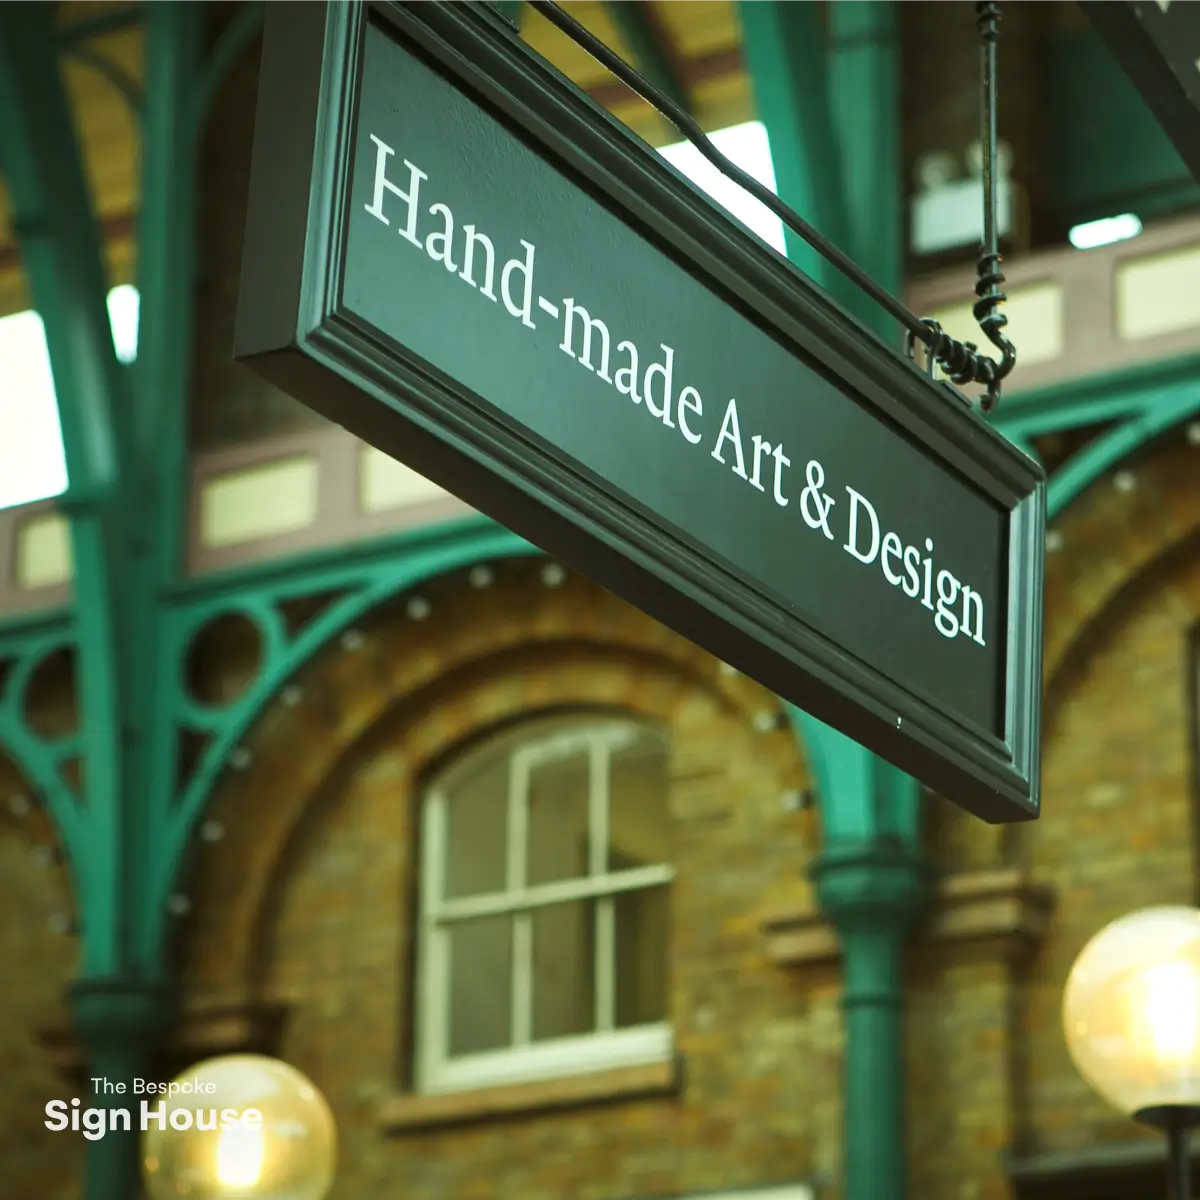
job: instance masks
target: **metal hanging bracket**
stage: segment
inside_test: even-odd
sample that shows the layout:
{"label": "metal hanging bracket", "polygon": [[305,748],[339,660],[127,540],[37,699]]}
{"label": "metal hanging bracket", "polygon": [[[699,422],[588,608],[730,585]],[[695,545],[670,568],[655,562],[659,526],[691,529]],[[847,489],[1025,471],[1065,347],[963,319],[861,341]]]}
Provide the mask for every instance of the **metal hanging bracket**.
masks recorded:
{"label": "metal hanging bracket", "polygon": [[953,339],[936,321],[917,316],[775,194],[723,155],[691,116],[552,0],[529,0],[532,7],[670,121],[712,165],[754,197],[905,328],[907,349],[911,358],[917,342],[924,344],[930,368],[940,366],[953,384],[981,384],[987,389],[980,406],[986,413],[996,409],[1002,384],[1015,365],[1016,349],[1002,331],[1008,320],[998,308],[1005,301],[996,228],[996,42],[998,38],[999,4],[993,0],[976,3],[981,42],[981,86],[984,211],[984,239],[977,268],[976,301],[972,311],[990,342],[1002,352],[999,362],[979,352],[974,344]]}

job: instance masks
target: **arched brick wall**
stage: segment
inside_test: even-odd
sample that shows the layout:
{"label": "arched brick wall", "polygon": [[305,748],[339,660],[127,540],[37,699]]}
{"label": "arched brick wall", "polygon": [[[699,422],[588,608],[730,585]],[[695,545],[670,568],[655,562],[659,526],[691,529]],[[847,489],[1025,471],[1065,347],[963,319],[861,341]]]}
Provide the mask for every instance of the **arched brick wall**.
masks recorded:
{"label": "arched brick wall", "polygon": [[1053,524],[1046,563],[1045,683],[1051,708],[1061,672],[1092,648],[1105,615],[1127,589],[1140,587],[1143,578],[1165,560],[1189,553],[1200,538],[1200,448],[1174,437],[1096,483]]}
{"label": "arched brick wall", "polygon": [[[195,905],[188,937],[186,971],[217,995],[243,995],[256,959],[257,927],[293,838],[350,764],[388,738],[403,737],[405,779],[417,779],[430,761],[471,736],[519,714],[578,703],[612,706],[670,722],[701,692],[748,729],[779,711],[776,698],[753,682],[723,669],[711,656],[622,601],[576,576],[558,589],[541,584],[535,563],[521,563],[503,571],[495,587],[476,592],[461,577],[443,587],[432,614],[421,623],[410,620],[398,602],[317,658],[262,721],[245,747],[253,755],[247,769],[229,773],[217,790],[206,819],[220,824],[224,836],[202,848],[194,876],[207,902]],[[804,771],[792,734],[781,726],[778,731],[757,735],[789,778],[786,789],[806,787]]]}
{"label": "arched brick wall", "polygon": [[[220,786],[207,819],[222,823],[224,837],[203,849],[187,946],[186,978],[193,997],[285,1001],[292,1011],[281,1052],[313,1076],[331,1098],[343,1134],[343,1165],[335,1198],[412,1187],[413,1194],[544,1198],[673,1194],[804,1176],[817,1167],[836,1167],[841,1025],[833,979],[799,993],[793,976],[769,962],[759,924],[763,910],[808,890],[804,872],[814,847],[814,817],[782,806],[782,793],[807,786],[805,769],[791,731],[761,718],[779,711],[774,697],[611,595],[577,577],[554,589],[541,582],[539,561],[498,566],[494,585],[474,591],[464,574],[422,590],[433,609],[420,623],[407,618],[403,599],[316,661],[246,743],[254,760]],[[684,1095],[388,1137],[374,1122],[378,1104],[403,1079],[408,1025],[417,789],[423,771],[469,739],[500,722],[562,706],[617,708],[665,723],[672,739],[671,802],[678,876],[672,891],[672,1015],[687,1067]]]}

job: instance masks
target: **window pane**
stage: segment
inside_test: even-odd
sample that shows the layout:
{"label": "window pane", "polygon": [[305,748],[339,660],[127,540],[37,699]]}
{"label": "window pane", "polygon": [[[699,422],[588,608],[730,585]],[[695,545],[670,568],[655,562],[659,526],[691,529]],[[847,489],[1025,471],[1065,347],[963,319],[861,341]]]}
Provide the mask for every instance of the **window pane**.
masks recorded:
{"label": "window pane", "polygon": [[670,831],[667,808],[667,757],[664,742],[652,732],[646,731],[624,746],[613,750],[610,771],[610,840],[608,869],[612,871],[668,862],[671,858]]}
{"label": "window pane", "polygon": [[510,1043],[512,956],[512,921],[507,915],[457,923],[449,927],[450,955],[450,1011],[449,1052],[452,1057],[507,1047]]}
{"label": "window pane", "polygon": [[565,756],[536,764],[530,771],[528,799],[528,848],[527,881],[530,885],[578,877],[587,873],[589,760],[587,749],[582,747]]}
{"label": "window pane", "polygon": [[615,952],[615,1025],[620,1028],[666,1020],[667,996],[668,908],[669,892],[664,886],[617,894],[614,898]]}
{"label": "window pane", "polygon": [[535,909],[532,914],[533,934],[532,1035],[534,1041],[588,1033],[594,1028],[594,977],[593,962],[595,901],[587,900]]}
{"label": "window pane", "polygon": [[482,760],[475,771],[457,781],[449,793],[447,803],[446,899],[504,890],[505,869],[507,817],[508,758],[504,753],[493,753]]}

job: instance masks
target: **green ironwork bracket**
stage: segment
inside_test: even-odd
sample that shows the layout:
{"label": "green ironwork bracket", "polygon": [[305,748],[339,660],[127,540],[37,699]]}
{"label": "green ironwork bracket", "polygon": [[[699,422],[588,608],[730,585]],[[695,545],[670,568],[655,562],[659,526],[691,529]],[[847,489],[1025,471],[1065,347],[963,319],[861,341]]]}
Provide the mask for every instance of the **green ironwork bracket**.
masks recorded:
{"label": "green ironwork bracket", "polygon": [[66,858],[74,865],[80,863],[84,847],[84,816],[81,810],[81,799],[62,771],[69,761],[80,756],[81,742],[79,731],[57,739],[39,735],[26,717],[30,686],[40,667],[61,651],[75,649],[69,613],[59,611],[9,624],[0,637],[0,744],[40,799],[55,829]]}
{"label": "green ironwork bracket", "polygon": [[[237,762],[239,745],[285,685],[317,652],[382,603],[420,587],[431,579],[482,562],[541,553],[524,540],[483,517],[366,545],[304,565],[292,561],[272,565],[273,569],[193,580],[170,597],[167,618],[171,661],[177,665],[174,677],[165,681],[163,693],[174,729],[208,739],[207,748],[181,791],[158,809],[159,827],[152,832],[156,855],[154,877],[142,915],[140,935],[146,953],[158,952],[167,938],[168,900],[183,867],[190,840],[219,776]],[[256,627],[262,644],[262,665],[255,680],[237,701],[223,708],[206,707],[189,696],[180,672],[193,639],[205,625],[227,614],[244,617]],[[333,593],[338,597],[298,632],[289,636],[281,607],[293,599]]]}
{"label": "green ironwork bracket", "polygon": [[265,4],[258,1],[242,5],[219,36],[208,57],[197,80],[191,102],[192,110],[191,117],[194,138],[199,139],[218,93],[229,72],[261,30],[265,15]]}
{"label": "green ironwork bracket", "polygon": [[1047,488],[1047,517],[1053,521],[1105,473],[1150,442],[1200,413],[1200,358],[1189,358],[1164,362],[1096,379],[1081,379],[1036,395],[1017,398],[999,410],[993,424],[1018,445],[1028,446],[1033,438],[1085,427],[1116,422],[1054,472]]}

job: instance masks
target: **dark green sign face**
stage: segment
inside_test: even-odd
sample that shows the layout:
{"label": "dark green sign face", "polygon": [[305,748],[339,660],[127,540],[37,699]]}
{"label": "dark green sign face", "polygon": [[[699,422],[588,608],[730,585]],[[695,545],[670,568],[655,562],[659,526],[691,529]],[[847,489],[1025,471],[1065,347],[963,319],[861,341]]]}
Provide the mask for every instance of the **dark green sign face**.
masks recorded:
{"label": "dark green sign face", "polygon": [[1174,144],[1195,179],[1200,180],[1200,5],[1194,0],[1081,0],[1081,6]]}
{"label": "dark green sign face", "polygon": [[[884,348],[553,73],[480,6],[424,4],[406,9],[303,5],[268,27],[238,348],[293,393],[821,717],[993,820],[1035,816],[1040,626],[1041,475],[951,393]],[[280,236],[290,192],[306,197],[302,239],[287,248]],[[281,115],[314,112],[307,145],[287,155]],[[303,46],[303,11],[322,9],[318,44]],[[305,52],[313,57],[308,96],[298,94]]]}
{"label": "dark green sign face", "polygon": [[481,397],[496,412],[628,503],[633,503],[858,657],[949,701],[962,715],[997,736],[1003,732],[1006,512],[876,416],[683,269],[451,85],[376,27],[367,28],[348,219],[343,301],[347,310]]}

